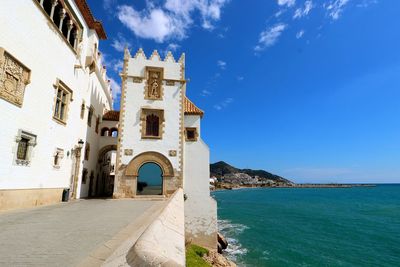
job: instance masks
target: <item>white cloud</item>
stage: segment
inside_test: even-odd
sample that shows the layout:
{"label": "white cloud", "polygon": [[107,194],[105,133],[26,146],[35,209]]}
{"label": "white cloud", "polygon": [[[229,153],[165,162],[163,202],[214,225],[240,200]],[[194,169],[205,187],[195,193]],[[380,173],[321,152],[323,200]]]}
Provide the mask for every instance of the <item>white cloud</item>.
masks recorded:
{"label": "white cloud", "polygon": [[229,105],[229,104],[233,102],[233,98],[228,98],[224,100],[221,104],[221,105],[225,107]]}
{"label": "white cloud", "polygon": [[205,96],[204,97],[211,95],[211,92],[205,89],[204,88],[201,92],[201,96]]}
{"label": "white cloud", "polygon": [[179,46],[181,45],[179,45],[175,43],[170,43],[169,45],[168,43],[167,50],[170,51],[174,52],[181,47]]}
{"label": "white cloud", "polygon": [[254,49],[257,53],[257,51],[261,51],[267,48],[272,46],[277,42],[283,31],[287,28],[287,24],[279,23],[273,26],[268,28],[262,32],[260,34],[259,40],[257,45],[256,45]]}
{"label": "white cloud", "polygon": [[136,36],[146,39],[152,39],[160,43],[170,39],[175,39],[180,40],[186,37],[187,31],[193,23],[193,13],[196,11],[200,13],[202,22],[203,29],[213,29],[213,23],[220,20],[221,10],[229,0],[166,0],[164,5],[156,7],[154,3],[148,1],[146,9],[139,11],[135,10],[132,6],[126,5],[117,6],[117,17],[124,25],[134,32]]}
{"label": "white cloud", "polygon": [[110,82],[110,87],[111,85],[113,99],[117,99],[120,96],[121,92],[121,88],[119,84],[119,83],[116,82],[113,78],[109,78]]}
{"label": "white cloud", "polygon": [[230,97],[228,98],[227,98],[220,103],[214,105],[214,108],[217,110],[223,110],[221,109],[225,108],[234,101],[234,99]]}
{"label": "white cloud", "polygon": [[214,108],[217,110],[221,110],[223,108],[219,105],[217,104],[213,106],[215,107]]}
{"label": "white cloud", "polygon": [[291,7],[295,5],[296,0],[278,0],[278,5],[282,6],[286,6]]}
{"label": "white cloud", "polygon": [[362,2],[357,4],[356,6],[360,8],[366,8],[370,5],[372,4],[376,4],[379,2],[376,0],[363,0]]}
{"label": "white cloud", "polygon": [[117,51],[119,52],[123,52],[126,46],[128,47],[132,47],[131,46],[128,40],[120,33],[118,33],[117,38],[113,39],[111,46]]}
{"label": "white cloud", "polygon": [[123,61],[120,59],[111,58],[108,54],[103,53],[102,56],[102,64],[106,66],[107,72],[107,73],[112,72],[110,73],[115,72],[113,73],[117,75],[122,71],[123,65]]}
{"label": "white cloud", "polygon": [[116,0],[103,0],[103,8],[106,10],[110,9],[114,4]]}
{"label": "white cloud", "polygon": [[295,10],[295,15],[294,13],[293,19],[296,19],[301,18],[308,15],[311,10],[312,10],[313,6],[313,4],[311,0],[306,0],[304,4],[304,8],[299,8]]}
{"label": "white cloud", "polygon": [[225,61],[219,60],[218,59],[217,64],[223,71],[226,67],[227,63]]}
{"label": "white cloud", "polygon": [[123,62],[122,60],[118,60],[114,62],[113,63],[112,67],[114,71],[114,72],[119,73],[122,71],[123,66]]}
{"label": "white cloud", "polygon": [[304,30],[300,30],[300,31],[296,33],[296,38],[298,39],[302,38],[305,32]]}
{"label": "white cloud", "polygon": [[131,6],[124,5],[122,6],[118,6],[117,10],[118,14],[117,15],[119,20],[127,27],[134,32],[136,36],[147,39],[153,39],[158,42],[162,42],[166,39],[173,36],[179,39],[181,39],[185,36],[184,31],[185,26],[179,21],[174,21],[172,17],[167,14],[161,9],[157,8],[142,12],[137,11]]}
{"label": "white cloud", "polygon": [[341,15],[345,6],[349,3],[350,0],[331,0],[329,3],[325,4],[324,3],[324,7],[328,12],[328,16],[329,16],[334,20],[338,20]]}
{"label": "white cloud", "polygon": [[279,17],[286,12],[286,9],[281,9],[275,13],[274,15],[277,19]]}

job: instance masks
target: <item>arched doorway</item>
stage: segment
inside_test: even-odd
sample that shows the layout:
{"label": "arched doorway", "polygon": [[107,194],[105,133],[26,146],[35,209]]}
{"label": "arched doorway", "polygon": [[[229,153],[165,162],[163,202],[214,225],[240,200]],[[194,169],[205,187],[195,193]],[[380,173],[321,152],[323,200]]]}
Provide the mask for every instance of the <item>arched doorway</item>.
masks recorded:
{"label": "arched doorway", "polygon": [[111,197],[113,193],[114,187],[115,172],[116,154],[116,149],[117,149],[116,145],[109,145],[100,149],[98,157],[97,170],[97,177],[96,182],[91,185],[93,194],[90,196],[101,197]]}
{"label": "arched doorway", "polygon": [[137,182],[137,190],[136,195],[163,195],[163,182],[162,171],[161,167],[157,164],[153,162],[145,163],[139,168]]}
{"label": "arched doorway", "polygon": [[[176,188],[171,185],[171,180],[174,176],[174,170],[172,165],[168,158],[159,152],[150,151],[148,152],[144,152],[136,156],[130,161],[125,170],[123,179],[118,182],[118,186],[114,194],[119,194],[127,197],[133,197],[137,195],[167,195],[174,191]],[[148,183],[149,179],[152,181],[152,186],[151,191],[149,186],[142,188],[137,187],[144,184],[138,184],[138,181]],[[151,179],[158,180],[157,184],[151,180]],[[151,176],[147,173],[152,173],[152,176]],[[156,177],[156,178],[147,178],[149,177]]]}

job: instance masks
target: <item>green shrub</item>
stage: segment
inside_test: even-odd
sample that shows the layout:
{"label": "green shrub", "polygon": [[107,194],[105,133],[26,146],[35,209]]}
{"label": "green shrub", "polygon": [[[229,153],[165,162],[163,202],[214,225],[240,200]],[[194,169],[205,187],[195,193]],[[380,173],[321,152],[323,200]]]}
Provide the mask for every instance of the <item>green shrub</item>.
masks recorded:
{"label": "green shrub", "polygon": [[207,254],[208,254],[208,250],[202,247],[192,244],[187,247],[186,252],[186,266],[189,267],[211,267],[211,265],[206,262],[202,257]]}

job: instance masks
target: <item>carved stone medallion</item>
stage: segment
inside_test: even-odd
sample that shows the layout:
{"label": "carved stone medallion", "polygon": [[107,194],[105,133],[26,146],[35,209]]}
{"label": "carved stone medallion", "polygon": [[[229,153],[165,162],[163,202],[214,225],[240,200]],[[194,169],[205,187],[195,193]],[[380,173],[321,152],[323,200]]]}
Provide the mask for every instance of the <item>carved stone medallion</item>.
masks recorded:
{"label": "carved stone medallion", "polygon": [[0,98],[5,100],[20,107],[22,106],[24,96],[25,86],[30,83],[30,70],[2,48],[0,46]]}
{"label": "carved stone medallion", "polygon": [[128,156],[132,156],[133,154],[133,149],[124,149],[124,155]]}

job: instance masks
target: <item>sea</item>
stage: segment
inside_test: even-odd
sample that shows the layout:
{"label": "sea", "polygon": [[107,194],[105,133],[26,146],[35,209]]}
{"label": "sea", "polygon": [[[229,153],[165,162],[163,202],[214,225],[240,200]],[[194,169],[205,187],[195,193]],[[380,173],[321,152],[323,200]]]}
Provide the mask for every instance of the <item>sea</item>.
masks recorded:
{"label": "sea", "polygon": [[218,203],[218,215],[219,231],[225,236],[229,243],[228,249],[223,253],[239,266],[358,266],[400,266],[400,185],[378,185],[374,187],[330,188],[260,188],[216,191],[211,193]]}

